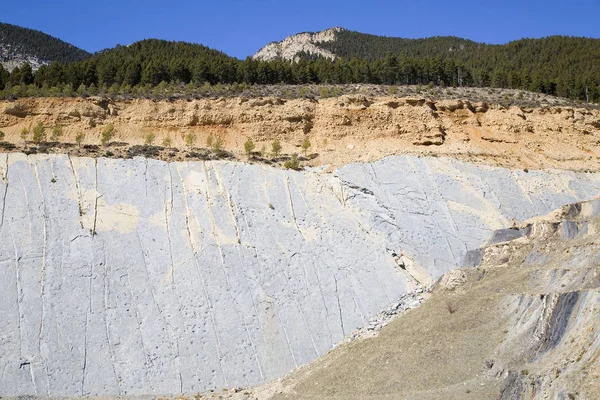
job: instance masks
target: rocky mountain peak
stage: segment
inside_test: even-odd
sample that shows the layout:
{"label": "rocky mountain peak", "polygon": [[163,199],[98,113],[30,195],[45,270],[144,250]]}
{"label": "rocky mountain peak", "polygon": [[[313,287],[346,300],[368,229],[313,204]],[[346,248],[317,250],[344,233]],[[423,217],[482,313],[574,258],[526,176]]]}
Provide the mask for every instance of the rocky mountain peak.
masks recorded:
{"label": "rocky mountain peak", "polygon": [[273,42],[268,44],[257,52],[253,57],[255,60],[268,61],[279,59],[291,61],[296,59],[298,54],[302,52],[313,55],[319,55],[330,59],[334,59],[335,55],[329,51],[320,48],[318,44],[324,42],[330,42],[335,40],[337,34],[346,29],[339,27],[334,27],[318,32],[306,32],[297,34],[290,36],[279,42]]}

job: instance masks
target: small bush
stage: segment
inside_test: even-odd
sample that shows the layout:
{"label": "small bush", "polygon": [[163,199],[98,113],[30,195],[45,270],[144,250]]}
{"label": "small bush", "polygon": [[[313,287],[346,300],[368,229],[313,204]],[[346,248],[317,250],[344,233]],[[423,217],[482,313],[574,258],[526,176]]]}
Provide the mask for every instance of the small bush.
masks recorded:
{"label": "small bush", "polygon": [[219,156],[223,153],[224,149],[223,139],[219,136],[216,136],[212,144],[212,148],[211,149],[215,154]]}
{"label": "small bush", "polygon": [[2,142],[3,141],[5,137],[5,133],[2,131],[0,131],[0,142]]}
{"label": "small bush", "polygon": [[285,161],[284,166],[284,168],[289,169],[295,170],[299,170],[300,169],[300,165],[297,154],[293,154],[290,160]]}
{"label": "small bush", "polygon": [[170,148],[172,144],[172,140],[171,139],[168,135],[163,138],[162,145],[163,147]]}
{"label": "small bush", "polygon": [[83,141],[85,138],[85,133],[79,132],[75,137],[75,141],[78,147],[81,148],[81,145]]}
{"label": "small bush", "polygon": [[23,104],[17,103],[11,107],[7,107],[4,111],[4,113],[10,115],[15,116],[19,118],[23,118],[27,116],[28,114],[28,110]]}
{"label": "small bush", "polygon": [[101,135],[101,144],[104,146],[108,146],[115,135],[115,129],[113,124],[109,124],[104,130]]}
{"label": "small bush", "polygon": [[185,140],[186,146],[190,149],[192,149],[194,146],[196,139],[196,135],[193,133],[189,133],[189,134],[185,136]]}
{"label": "small bush", "polygon": [[147,145],[151,146],[153,143],[155,138],[155,134],[151,132],[147,134],[146,134],[144,142]]}
{"label": "small bush", "polygon": [[255,145],[251,137],[250,139],[250,136],[244,144],[244,149],[247,156],[250,157],[255,148]]}
{"label": "small bush", "polygon": [[278,157],[282,149],[282,147],[279,140],[277,139],[275,139],[272,143],[271,147],[271,151],[274,157]]}
{"label": "small bush", "polygon": [[308,149],[311,147],[311,144],[308,138],[304,138],[304,140],[302,144],[302,147],[305,157],[307,154]]}
{"label": "small bush", "polygon": [[56,142],[60,140],[60,139],[63,135],[63,129],[61,125],[56,125],[53,129],[51,136],[51,140],[52,142]]}
{"label": "small bush", "polygon": [[33,129],[33,134],[32,141],[37,145],[46,141],[46,135],[45,128],[42,122],[38,122],[34,128]]}
{"label": "small bush", "polygon": [[20,133],[20,138],[26,143],[29,136],[29,130],[27,128],[23,128]]}

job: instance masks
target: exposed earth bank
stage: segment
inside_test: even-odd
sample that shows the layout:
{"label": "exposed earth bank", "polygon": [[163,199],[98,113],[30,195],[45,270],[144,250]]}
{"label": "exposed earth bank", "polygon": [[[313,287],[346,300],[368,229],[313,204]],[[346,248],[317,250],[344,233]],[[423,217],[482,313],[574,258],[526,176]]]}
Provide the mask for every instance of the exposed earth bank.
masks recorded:
{"label": "exposed earth bank", "polygon": [[[41,121],[48,130],[61,124],[65,133],[61,141],[74,143],[77,133],[85,133],[84,144],[99,144],[102,131],[111,123],[116,129],[115,141],[125,145],[141,145],[149,133],[155,136],[154,144],[159,146],[167,135],[178,150],[163,151],[157,157],[172,161],[189,160],[186,150],[186,135],[196,135],[195,147],[206,147],[206,138],[211,134],[223,138],[225,148],[243,159],[244,142],[251,136],[256,144],[256,151],[270,152],[272,140],[280,139],[284,153],[302,153],[301,144],[306,137],[312,143],[307,153],[312,155],[304,164],[338,167],[354,162],[371,162],[389,155],[436,155],[512,168],[591,170],[600,170],[600,111],[564,105],[547,106],[531,108],[455,100],[431,101],[423,98],[370,97],[359,95],[346,95],[338,98],[288,100],[279,98],[229,98],[169,101],[136,100],[115,102],[101,98],[43,99],[20,99],[14,102],[0,102],[0,129],[7,134],[5,140],[23,150],[23,141],[19,135],[23,128],[30,129]],[[104,155],[107,149],[80,150],[74,147],[50,150],[52,152],[69,152],[74,155]],[[111,153],[120,154],[113,147]]]}

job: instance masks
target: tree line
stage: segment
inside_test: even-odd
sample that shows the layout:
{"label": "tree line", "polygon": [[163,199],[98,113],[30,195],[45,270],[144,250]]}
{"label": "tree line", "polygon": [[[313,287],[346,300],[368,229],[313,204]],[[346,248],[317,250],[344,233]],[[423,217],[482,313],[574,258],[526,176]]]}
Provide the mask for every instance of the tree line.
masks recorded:
{"label": "tree line", "polygon": [[[260,61],[249,58],[240,60],[201,45],[152,39],[104,51],[82,61],[66,63],[55,62],[34,72],[28,64],[9,73],[0,67],[0,97],[45,96],[106,93],[139,93],[141,88],[150,89],[161,85],[178,83],[183,85],[224,84],[268,85],[273,84],[363,84],[410,85],[429,84],[458,87],[489,87],[521,89],[580,100],[600,102],[600,55],[597,50],[589,52],[588,39],[564,38],[565,41],[548,40],[544,46],[528,47],[528,40],[520,41],[521,44],[485,47],[484,51],[476,51],[467,46],[460,51],[442,52],[428,51],[426,55],[388,52],[380,57],[342,57],[332,60],[302,54],[296,62],[280,60]],[[537,61],[525,62],[522,55],[535,48],[537,52],[528,57]],[[514,46],[524,47],[515,51]],[[518,55],[510,56],[512,50]]]}

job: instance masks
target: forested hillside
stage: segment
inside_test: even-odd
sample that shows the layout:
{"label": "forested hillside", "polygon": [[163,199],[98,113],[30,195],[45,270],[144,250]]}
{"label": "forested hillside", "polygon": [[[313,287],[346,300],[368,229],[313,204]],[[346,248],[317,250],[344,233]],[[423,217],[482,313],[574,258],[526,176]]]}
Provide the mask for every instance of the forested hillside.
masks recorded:
{"label": "forested hillside", "polygon": [[48,35],[42,32],[13,25],[4,23],[0,23],[0,45],[4,50],[4,58],[9,59],[11,55],[28,56],[35,58],[43,62],[49,62],[53,61],[64,62],[73,62],[82,60],[90,55],[89,53],[63,41]]}
{"label": "forested hillside", "polygon": [[386,38],[342,30],[337,40],[320,44],[341,56],[334,60],[304,55],[296,62],[282,60],[260,61],[250,58],[240,60],[198,44],[157,40],[147,40],[103,51],[81,61],[69,63],[55,62],[34,72],[28,65],[10,72],[0,69],[0,97],[112,94],[146,95],[157,91],[152,89],[159,85],[180,88],[193,92],[195,87],[220,84],[251,84],[364,83],[394,85],[412,84],[421,85],[494,87],[526,90],[593,102],[600,102],[600,40],[568,37],[552,37],[541,39],[525,39],[503,45],[486,45],[451,37],[440,37],[416,40]]}

